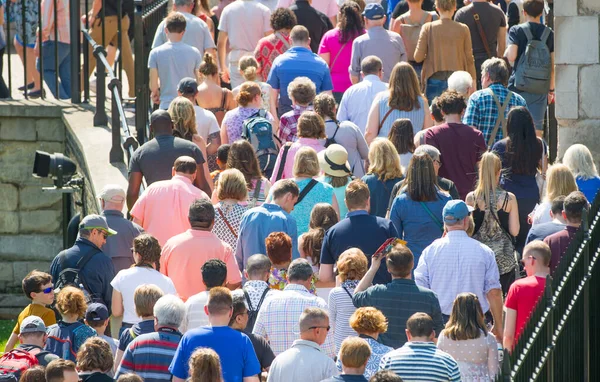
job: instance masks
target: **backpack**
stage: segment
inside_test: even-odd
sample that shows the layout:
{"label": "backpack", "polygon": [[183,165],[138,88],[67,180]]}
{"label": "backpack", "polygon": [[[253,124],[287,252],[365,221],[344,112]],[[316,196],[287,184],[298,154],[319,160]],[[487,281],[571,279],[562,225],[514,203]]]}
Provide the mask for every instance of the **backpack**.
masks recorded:
{"label": "backpack", "polygon": [[96,334],[95,330],[88,326],[80,322],[65,324],[62,322],[53,325],[48,328],[48,336],[45,347],[46,350],[66,360],[76,361],[77,353],[80,347],[87,338],[97,335]]}
{"label": "backpack", "polygon": [[261,109],[255,114],[251,116],[243,122],[242,138],[250,142],[254,149],[259,163],[260,169],[266,177],[270,177],[272,173],[278,153],[277,147],[274,141],[274,136],[271,122],[266,117],[266,111]]}
{"label": "backpack", "polygon": [[40,364],[36,356],[42,352],[40,348],[35,348],[30,351],[22,349],[16,348],[6,353],[0,358],[0,382],[17,382],[24,371],[34,366]]}
{"label": "backpack", "polygon": [[520,91],[536,94],[543,94],[548,93],[550,86],[550,80],[552,67],[551,64],[551,54],[546,42],[550,33],[550,29],[546,27],[539,41],[533,39],[529,25],[525,24],[522,28],[527,38],[527,45],[524,52],[519,59],[517,67],[515,71],[515,87]]}
{"label": "backpack", "polygon": [[256,308],[252,306],[251,300],[246,290],[242,290],[246,299],[248,307],[248,321],[246,327],[244,331],[246,333],[252,333],[257,317],[259,311],[262,305],[264,300],[270,289],[268,286],[264,291],[262,295]]}
{"label": "backpack", "polygon": [[414,61],[414,54],[419,38],[421,30],[423,26],[431,16],[431,21],[434,21],[434,17],[430,12],[425,12],[421,20],[415,24],[411,24],[407,14],[401,15],[398,19],[401,25],[401,36],[405,45],[407,56],[407,61]]}
{"label": "backpack", "polygon": [[74,267],[64,268],[64,256],[61,262],[61,270],[55,283],[56,294],[63,288],[67,286],[73,286],[82,290],[88,303],[92,302],[92,295],[88,285],[83,276],[81,271],[85,266],[96,254],[101,252],[97,250],[95,251],[91,251],[80,258]]}

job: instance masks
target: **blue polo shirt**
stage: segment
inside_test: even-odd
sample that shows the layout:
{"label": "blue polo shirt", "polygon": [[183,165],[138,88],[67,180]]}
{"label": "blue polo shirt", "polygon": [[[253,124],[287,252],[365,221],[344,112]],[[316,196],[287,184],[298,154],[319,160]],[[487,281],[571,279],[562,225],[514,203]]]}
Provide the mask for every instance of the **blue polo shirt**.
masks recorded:
{"label": "blue polo shirt", "polygon": [[[361,249],[366,255],[370,266],[370,260],[373,253],[389,238],[398,237],[397,231],[393,223],[388,219],[370,215],[366,210],[350,211],[346,217],[328,230],[324,238],[320,260],[321,264],[336,264],[339,257],[345,250],[355,247]],[[391,276],[388,272],[385,262],[382,262],[380,267],[373,280],[373,284],[385,284],[391,282]]]}
{"label": "blue polo shirt", "polygon": [[193,352],[200,347],[205,347],[213,349],[219,356],[223,373],[223,380],[226,382],[242,382],[243,378],[257,375],[261,372],[261,368],[252,344],[248,336],[243,333],[226,326],[205,326],[188,331],[181,340],[178,346],[174,357],[169,368],[172,375],[181,379],[186,380],[189,375],[189,360]]}
{"label": "blue polo shirt", "polygon": [[292,103],[288,95],[287,89],[290,82],[299,77],[307,77],[315,83],[317,94],[326,91],[332,90],[333,86],[328,65],[324,60],[307,48],[294,46],[275,59],[271,68],[267,81],[272,88],[280,90],[279,105],[291,108]]}

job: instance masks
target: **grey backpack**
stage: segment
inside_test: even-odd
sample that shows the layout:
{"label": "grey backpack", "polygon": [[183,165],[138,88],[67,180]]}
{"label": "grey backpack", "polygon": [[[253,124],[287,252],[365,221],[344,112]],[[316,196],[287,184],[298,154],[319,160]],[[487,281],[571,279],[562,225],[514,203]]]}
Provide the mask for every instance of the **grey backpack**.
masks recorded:
{"label": "grey backpack", "polygon": [[527,38],[527,45],[525,51],[520,57],[515,74],[515,87],[520,91],[536,94],[541,94],[548,93],[550,88],[551,66],[551,56],[550,51],[546,43],[550,33],[550,29],[546,27],[539,41],[533,39],[529,25],[527,24],[522,28]]}

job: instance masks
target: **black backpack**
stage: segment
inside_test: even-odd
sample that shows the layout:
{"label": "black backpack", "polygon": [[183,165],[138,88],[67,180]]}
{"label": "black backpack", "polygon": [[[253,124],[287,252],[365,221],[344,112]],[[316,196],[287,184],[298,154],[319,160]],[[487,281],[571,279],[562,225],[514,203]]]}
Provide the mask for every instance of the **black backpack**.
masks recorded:
{"label": "black backpack", "polygon": [[243,290],[248,306],[248,321],[246,327],[244,331],[246,333],[252,333],[256,320],[259,311],[261,307],[266,296],[270,289],[268,286],[264,291],[262,295],[256,308],[252,306],[251,300],[246,290]]}
{"label": "black backpack", "polygon": [[102,251],[96,250],[92,250],[84,256],[80,258],[74,267],[70,267],[64,268],[64,256],[61,262],[61,270],[55,283],[55,289],[57,293],[63,288],[67,286],[73,286],[82,290],[88,303],[92,302],[92,294],[88,285],[81,271],[82,271],[85,266],[93,257]]}

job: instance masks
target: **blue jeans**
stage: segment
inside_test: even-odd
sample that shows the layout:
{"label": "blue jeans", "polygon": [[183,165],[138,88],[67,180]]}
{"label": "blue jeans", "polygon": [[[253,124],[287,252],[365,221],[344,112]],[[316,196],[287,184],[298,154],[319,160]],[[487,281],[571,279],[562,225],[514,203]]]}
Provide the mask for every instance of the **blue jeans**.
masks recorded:
{"label": "blue jeans", "polygon": [[543,130],[544,126],[544,119],[548,103],[548,93],[540,94],[536,94],[524,92],[518,93],[524,98],[527,104],[527,108],[532,116],[536,130]]}
{"label": "blue jeans", "polygon": [[[41,52],[43,59],[43,70],[42,77],[55,98],[62,99],[67,99],[71,98],[71,61],[70,44],[60,42],[46,41],[41,45]],[[56,61],[55,50],[58,46],[58,70],[56,67]],[[60,79],[58,84],[59,88],[57,92],[56,85],[56,78],[57,72]],[[37,61],[37,69],[40,70],[39,59]]]}
{"label": "blue jeans", "polygon": [[426,91],[426,96],[430,104],[432,103],[434,98],[442,94],[448,87],[447,81],[428,78],[427,82]]}

